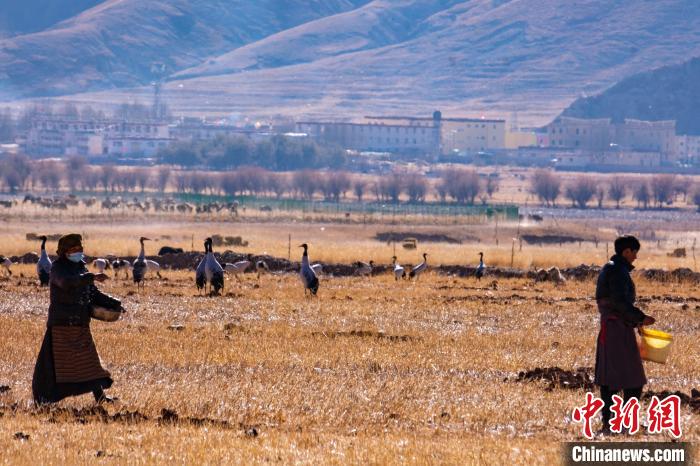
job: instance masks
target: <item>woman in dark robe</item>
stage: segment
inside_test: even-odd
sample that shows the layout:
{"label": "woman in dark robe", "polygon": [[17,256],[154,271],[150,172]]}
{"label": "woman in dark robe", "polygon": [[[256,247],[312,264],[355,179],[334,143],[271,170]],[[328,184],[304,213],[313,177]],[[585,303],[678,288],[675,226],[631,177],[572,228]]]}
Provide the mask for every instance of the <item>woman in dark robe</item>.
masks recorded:
{"label": "woman in dark robe", "polygon": [[599,387],[604,405],[602,410],[603,426],[601,433],[610,433],[611,409],[614,395],[622,390],[625,403],[632,397],[640,399],[643,388],[647,381],[634,330],[640,326],[651,325],[655,322],[654,318],[645,314],[635,305],[636,297],[636,288],[629,273],[634,269],[633,263],[636,259],[640,246],[638,239],[633,236],[626,235],[617,238],[614,245],[616,254],[603,267],[597,280],[596,299],[601,317],[596,353],[595,382]]}
{"label": "woman in dark robe", "polygon": [[102,367],[90,330],[91,310],[93,305],[116,310],[122,310],[120,301],[100,292],[94,283],[106,280],[108,275],[89,273],[83,260],[82,237],[76,233],[60,237],[57,251],[58,259],[53,262],[50,274],[50,303],[48,313],[47,328],[35,367],[32,385],[34,402],[40,404],[57,402],[65,398],[92,392],[97,402],[109,402],[114,400],[105,395],[103,390],[110,387],[113,381],[109,372]]}

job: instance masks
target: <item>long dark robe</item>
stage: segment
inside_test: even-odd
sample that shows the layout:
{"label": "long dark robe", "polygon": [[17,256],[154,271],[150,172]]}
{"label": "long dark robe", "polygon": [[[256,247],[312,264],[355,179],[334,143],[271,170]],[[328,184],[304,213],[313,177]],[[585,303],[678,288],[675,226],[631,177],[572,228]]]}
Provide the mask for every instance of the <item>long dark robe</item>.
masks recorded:
{"label": "long dark robe", "polygon": [[109,388],[113,382],[110,373],[102,367],[90,330],[90,309],[93,304],[112,309],[118,309],[122,306],[119,301],[100,292],[94,284],[94,274],[88,272],[84,262],[74,263],[62,257],[53,263],[50,275],[50,304],[48,313],[47,328],[35,366],[32,384],[33,396],[36,403],[49,403],[59,401],[67,397],[79,395],[101,389]]}
{"label": "long dark robe", "polygon": [[647,383],[634,329],[644,321],[645,314],[635,306],[636,290],[630,274],[634,267],[621,256],[616,255],[603,267],[597,281],[596,298],[601,316],[601,326],[597,341],[595,375],[595,383],[600,386],[606,386],[610,389],[614,390],[640,388]]}

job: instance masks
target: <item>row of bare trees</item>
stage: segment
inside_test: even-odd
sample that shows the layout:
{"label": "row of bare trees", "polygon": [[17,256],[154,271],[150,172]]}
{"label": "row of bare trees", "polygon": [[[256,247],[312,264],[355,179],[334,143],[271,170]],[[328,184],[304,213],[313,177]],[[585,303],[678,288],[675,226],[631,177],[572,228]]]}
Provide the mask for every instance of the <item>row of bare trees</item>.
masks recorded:
{"label": "row of bare trees", "polygon": [[539,170],[532,174],[530,181],[531,192],[544,204],[548,206],[555,206],[558,198],[562,195],[571,202],[572,207],[587,208],[592,201],[601,209],[606,199],[615,203],[616,208],[620,208],[621,202],[629,196],[635,201],[637,206],[642,208],[671,206],[681,195],[683,202],[687,202],[688,196],[692,194],[693,203],[700,207],[700,188],[691,193],[693,187],[691,179],[671,174],[660,174],[649,177],[613,176],[608,183],[602,183],[593,175],[580,175],[563,186],[560,175],[550,170]]}
{"label": "row of bare trees", "polygon": [[[371,199],[381,202],[397,203],[405,200],[412,203],[420,203],[433,196],[443,202],[451,201],[462,204],[486,203],[499,190],[499,178],[477,173],[474,169],[456,168],[439,173],[434,181],[417,172],[400,173],[396,172],[374,177],[364,177],[341,171],[302,170],[289,173],[272,172],[263,168],[248,166],[225,172],[193,171],[179,171],[164,167],[118,167],[113,165],[91,166],[82,157],[72,157],[64,161],[47,160],[33,161],[23,155],[11,155],[0,161],[0,187],[11,192],[22,190],[56,192],[66,188],[71,191],[138,192],[165,192],[171,190],[184,193],[263,196],[276,198],[289,197],[308,200],[320,197],[335,202],[353,197],[360,202]],[[562,181],[561,175],[551,170],[537,170],[530,177],[530,190],[544,205],[555,206],[560,198],[568,199],[573,207],[586,208],[592,204],[602,207],[606,200],[619,208],[624,199],[631,198],[641,208],[670,206],[681,197],[684,203],[690,198],[700,208],[700,188],[695,189],[690,178],[667,174],[648,176],[614,176],[604,183],[596,175],[582,174],[566,182]]]}

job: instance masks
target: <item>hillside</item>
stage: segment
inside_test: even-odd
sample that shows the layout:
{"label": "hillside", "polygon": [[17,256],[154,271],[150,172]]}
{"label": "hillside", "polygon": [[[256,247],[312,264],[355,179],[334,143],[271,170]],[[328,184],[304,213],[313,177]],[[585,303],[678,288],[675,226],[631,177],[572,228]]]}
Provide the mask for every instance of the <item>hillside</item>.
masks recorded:
{"label": "hillside", "polygon": [[0,37],[6,37],[40,31],[53,26],[62,21],[70,18],[102,2],[102,0],[25,0],[21,1],[13,0],[0,0]]}
{"label": "hillside", "polygon": [[77,92],[148,84],[152,78],[150,71],[152,62],[163,62],[171,73],[204,62],[209,55],[222,53],[325,15],[333,14],[354,8],[366,0],[286,0],[283,7],[278,0],[258,0],[254,2],[242,0],[109,0],[45,30],[0,40],[0,98],[7,100],[28,96],[71,94]]}
{"label": "hillside", "polygon": [[681,64],[662,67],[653,71],[641,73],[625,79],[599,95],[578,99],[564,111],[562,115],[583,118],[592,118],[609,117],[616,121],[621,121],[626,118],[649,120],[677,120],[677,133],[700,135],[700,120],[697,113],[700,108],[700,58],[695,58]]}
{"label": "hillside", "polygon": [[[110,1],[62,24],[63,29],[25,36],[24,48],[11,48],[12,60],[6,60],[7,47],[0,48],[0,76],[6,75],[15,95],[70,94],[80,90],[111,90],[72,97],[77,100],[108,102],[148,98],[149,63],[164,60],[171,74],[164,96],[176,111],[356,117],[368,112],[393,112],[428,113],[438,107],[449,113],[507,116],[517,110],[522,122],[544,122],[580,96],[596,94],[628,76],[700,55],[700,33],[696,33],[700,12],[700,3],[677,0],[578,0],[545,0],[535,3],[525,0],[431,0],[315,1],[315,8],[303,8],[308,2],[288,1],[281,10],[278,1],[255,2],[210,0],[139,3],[135,0]],[[71,53],[67,44],[51,46],[43,34],[70,34],[72,43],[86,44]],[[53,57],[53,48],[65,55],[61,60],[22,60],[33,49],[35,56]]]}

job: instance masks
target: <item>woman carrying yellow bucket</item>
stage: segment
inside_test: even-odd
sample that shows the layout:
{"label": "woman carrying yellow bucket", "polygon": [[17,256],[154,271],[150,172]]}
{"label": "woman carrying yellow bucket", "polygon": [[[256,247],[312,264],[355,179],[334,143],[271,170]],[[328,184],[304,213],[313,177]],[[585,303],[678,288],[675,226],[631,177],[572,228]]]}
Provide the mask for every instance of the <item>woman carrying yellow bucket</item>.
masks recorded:
{"label": "woman carrying yellow bucket", "polygon": [[630,275],[640,247],[639,240],[630,234],[615,239],[615,255],[603,267],[597,280],[596,299],[601,317],[601,325],[597,342],[595,376],[595,383],[600,387],[601,397],[605,404],[602,411],[603,423],[602,433],[610,433],[611,408],[613,404],[612,396],[623,390],[625,402],[632,397],[640,398],[643,387],[647,382],[636,337],[634,332],[635,328],[655,323],[655,319],[646,315],[635,306],[636,296],[635,286]]}

